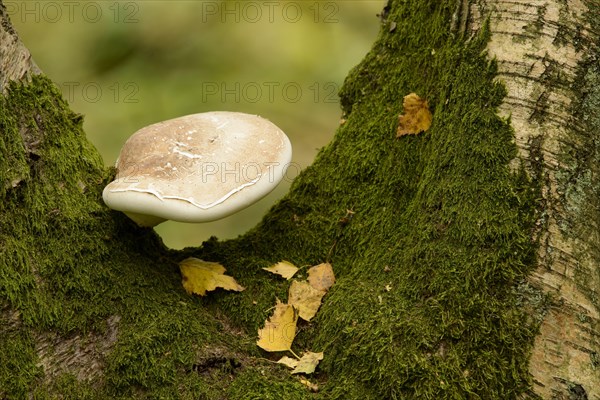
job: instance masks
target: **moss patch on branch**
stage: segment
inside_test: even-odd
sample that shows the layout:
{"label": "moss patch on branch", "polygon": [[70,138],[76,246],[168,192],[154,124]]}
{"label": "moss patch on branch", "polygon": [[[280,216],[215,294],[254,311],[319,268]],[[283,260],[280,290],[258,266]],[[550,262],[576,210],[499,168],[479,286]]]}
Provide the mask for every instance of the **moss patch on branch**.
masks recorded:
{"label": "moss patch on branch", "polygon": [[[391,1],[379,38],[363,62],[350,73],[340,93],[344,119],[332,143],[320,151],[315,163],[297,178],[289,194],[267,214],[259,225],[239,239],[221,242],[212,238],[200,248],[169,252],[151,231],[138,228],[119,213],[107,211],[99,196],[110,175],[82,133],[80,117],[69,112],[56,89],[46,78],[37,78],[28,86],[14,85],[0,104],[0,170],[2,202],[0,216],[0,297],[3,320],[13,322],[0,325],[0,347],[9,349],[8,363],[0,362],[0,397],[17,398],[33,391],[40,399],[58,393],[75,393],[78,398],[149,398],[272,399],[289,398],[375,399],[388,398],[515,398],[528,388],[527,360],[537,327],[518,289],[534,264],[535,244],[531,240],[538,190],[523,172],[508,168],[517,151],[509,124],[495,114],[505,92],[494,80],[496,69],[483,53],[487,33],[471,38],[455,37],[449,30],[454,1]],[[284,258],[304,267],[331,260],[338,278],[313,323],[301,325],[294,349],[326,352],[314,378],[322,390],[315,395],[280,367],[264,360],[271,357],[253,344],[277,297],[285,301],[288,283],[260,269]],[[240,294],[216,293],[202,299],[188,297],[182,289],[176,263],[189,255],[221,263],[247,289]],[[395,138],[403,97],[412,91],[428,100],[434,116],[432,128],[421,135]],[[48,333],[56,333],[100,365],[92,372],[63,363]],[[99,352],[85,340],[90,337],[106,338],[107,350]],[[228,366],[206,360],[236,359]]]}
{"label": "moss patch on branch", "polygon": [[[506,92],[495,80],[496,67],[483,53],[487,39],[485,26],[478,36],[468,39],[454,36],[448,31],[453,5],[449,1],[392,2],[379,39],[364,60],[349,75],[340,93],[345,122],[338,129],[334,141],[320,152],[316,161],[297,178],[290,192],[254,230],[235,241],[207,243],[197,255],[207,254],[226,263],[230,272],[241,279],[249,290],[240,296],[216,297],[215,301],[250,332],[261,326],[267,312],[257,313],[251,302],[267,303],[286,294],[261,289],[266,279],[260,268],[284,258],[302,266],[331,260],[337,278],[314,322],[301,328],[296,347],[326,352],[320,370],[327,379],[323,391],[328,399],[422,398],[515,398],[529,388],[528,359],[543,302],[527,304],[523,283],[534,264],[536,244],[531,240],[539,191],[522,170],[513,171],[508,165],[517,155],[510,124],[495,113]],[[395,138],[403,96],[413,92],[428,100],[434,114],[432,129],[420,135]],[[344,220],[348,209],[355,213],[350,221]]]}
{"label": "moss patch on branch", "polygon": [[[104,169],[99,155],[84,137],[81,117],[72,113],[53,84],[45,77],[36,77],[29,85],[13,84],[7,96],[0,101],[0,151],[0,197],[0,398],[19,399],[31,394],[38,398],[51,398],[58,394],[91,399],[146,397],[226,398],[224,392],[237,372],[210,368],[197,370],[207,359],[223,357],[244,361],[240,368],[252,363],[259,351],[239,332],[224,328],[228,317],[215,318],[218,310],[203,307],[201,300],[188,296],[181,286],[176,254],[170,258],[166,249],[152,230],[138,228],[122,214],[107,209],[101,199],[101,192],[112,172]],[[263,360],[261,368],[267,372],[274,367]]]}

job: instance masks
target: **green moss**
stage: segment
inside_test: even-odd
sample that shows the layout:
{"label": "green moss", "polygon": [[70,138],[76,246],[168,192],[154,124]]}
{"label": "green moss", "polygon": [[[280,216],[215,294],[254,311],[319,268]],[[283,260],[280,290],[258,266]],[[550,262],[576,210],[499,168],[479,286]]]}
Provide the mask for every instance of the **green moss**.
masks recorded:
{"label": "green moss", "polygon": [[[215,386],[191,372],[194,364],[213,346],[222,346],[232,354],[241,348],[239,340],[223,331],[221,322],[197,300],[190,297],[182,290],[176,261],[166,257],[167,251],[152,231],[138,228],[121,214],[108,210],[101,201],[101,190],[111,174],[104,170],[99,155],[86,140],[81,127],[81,118],[71,113],[57,90],[49,80],[38,76],[28,86],[13,84],[6,97],[0,103],[0,121],[4,128],[0,140],[0,148],[7,154],[23,155],[10,159],[11,169],[4,165],[0,172],[3,185],[0,219],[0,297],[4,306],[2,315],[11,316],[16,322],[1,335],[2,356],[7,358],[0,363],[0,393],[8,397],[20,395],[36,387],[36,396],[42,398],[57,393],[88,393],[95,399],[119,396],[152,397],[161,393],[178,393],[181,384],[196,394]],[[38,367],[38,348],[50,332],[66,340],[101,338],[109,330],[107,318],[114,315],[119,316],[114,344],[108,341],[108,355],[96,354],[95,361],[104,365],[105,373],[100,380],[89,383],[71,377],[79,373],[61,365],[66,370],[48,371],[63,377],[50,382],[44,379],[42,368]]]}
{"label": "green moss", "polygon": [[26,333],[19,332],[15,329],[7,329],[6,321],[0,321],[4,324],[0,330],[0,361],[2,374],[0,374],[0,396],[4,399],[20,399],[26,397],[29,389],[40,375],[41,371],[35,364],[37,358],[33,349],[33,341],[30,336]]}
{"label": "green moss", "polygon": [[[0,217],[0,295],[9,309],[19,313],[25,338],[50,331],[66,337],[107,332],[107,317],[119,314],[118,337],[107,353],[103,377],[90,383],[77,381],[69,370],[55,383],[43,381],[36,366],[35,339],[20,339],[11,344],[25,355],[14,360],[17,369],[0,363],[0,383],[8,381],[16,369],[20,379],[8,393],[37,382],[39,396],[68,392],[91,398],[289,398],[376,399],[387,398],[515,398],[529,387],[527,363],[537,324],[522,305],[528,295],[522,284],[534,263],[535,245],[531,239],[538,189],[522,171],[513,172],[508,165],[517,153],[509,123],[495,114],[506,91],[495,81],[496,69],[483,53],[488,31],[466,41],[448,33],[454,1],[392,2],[387,19],[396,23],[391,33],[387,23],[371,52],[349,75],[340,93],[345,121],[332,143],[320,151],[317,160],[297,178],[289,194],[267,214],[259,225],[239,239],[222,242],[212,238],[200,248],[169,252],[151,231],[139,229],[120,214],[105,209],[99,195],[109,175],[82,133],[80,117],[72,114],[48,79],[36,77],[30,86],[13,85],[0,107],[0,122],[6,133],[0,139],[1,154],[16,154],[10,163],[2,164],[3,199]],[[325,357],[315,378],[322,390],[314,395],[280,367],[256,361],[260,357],[276,359],[255,347],[255,333],[263,324],[277,298],[285,300],[288,283],[260,269],[284,258],[303,266],[331,260],[338,278],[313,323],[300,325],[295,350],[325,351]],[[190,255],[221,262],[247,290],[234,294],[217,292],[203,299],[190,298],[181,289],[176,262]],[[418,136],[394,137],[404,96],[414,91],[428,100],[434,115],[432,129]],[[238,368],[197,368],[216,351],[221,358],[240,360]],[[352,220],[343,221],[348,209],[354,212]]]}
{"label": "green moss", "polygon": [[101,398],[108,398],[107,394],[103,391],[98,389],[93,383],[83,382],[78,381],[76,377],[70,374],[62,374],[54,379],[49,385],[48,387],[42,387],[30,388],[30,392],[35,400],[49,400],[60,399],[67,395],[71,398],[75,398],[79,400],[91,400]]}
{"label": "green moss", "polygon": [[[495,113],[506,91],[494,81],[496,67],[482,54],[486,41],[486,32],[466,43],[447,33],[453,3],[421,1],[393,3],[388,19],[396,23],[395,31],[384,30],[371,52],[349,75],[340,94],[346,121],[339,129],[333,142],[321,151],[315,163],[297,178],[288,196],[272,209],[260,225],[238,240],[222,243],[210,242],[199,253],[226,260],[232,273],[262,290],[216,299],[218,305],[232,313],[249,332],[259,327],[266,313],[255,311],[252,301],[268,302],[281,295],[283,285],[259,287],[266,279],[258,268],[283,258],[304,266],[331,260],[338,279],[313,323],[301,327],[296,346],[326,353],[320,369],[328,378],[323,392],[330,398],[515,398],[529,387],[528,356],[539,321],[531,318],[522,305],[525,295],[518,290],[534,265],[535,244],[531,239],[538,189],[522,171],[512,172],[507,164],[517,155],[510,126]],[[434,113],[433,125],[427,133],[396,139],[395,134],[403,97],[412,91],[427,99]],[[349,209],[355,212],[349,225],[339,223]],[[530,303],[537,313],[540,304]]]}
{"label": "green moss", "polygon": [[281,367],[279,372],[259,368],[257,369],[243,371],[234,382],[227,390],[227,399],[252,400],[278,400],[284,398],[287,400],[301,400],[318,398],[315,394],[311,394],[307,388],[299,381],[298,377],[290,377],[287,372],[281,373]]}

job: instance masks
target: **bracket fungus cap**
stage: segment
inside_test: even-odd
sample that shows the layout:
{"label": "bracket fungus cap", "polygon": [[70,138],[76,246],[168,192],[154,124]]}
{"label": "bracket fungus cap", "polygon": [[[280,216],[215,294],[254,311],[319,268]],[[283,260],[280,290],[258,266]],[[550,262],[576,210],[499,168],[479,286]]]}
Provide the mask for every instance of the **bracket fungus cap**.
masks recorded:
{"label": "bracket fungus cap", "polygon": [[138,130],[124,144],[116,164],[117,174],[115,180],[107,185],[103,192],[103,199],[107,206],[125,213],[140,226],[152,227],[166,220],[185,222],[208,222],[228,216],[254,203],[273,190],[282,179],[291,160],[292,148],[289,139],[276,125],[261,117],[245,113],[220,111],[188,115],[153,124]]}

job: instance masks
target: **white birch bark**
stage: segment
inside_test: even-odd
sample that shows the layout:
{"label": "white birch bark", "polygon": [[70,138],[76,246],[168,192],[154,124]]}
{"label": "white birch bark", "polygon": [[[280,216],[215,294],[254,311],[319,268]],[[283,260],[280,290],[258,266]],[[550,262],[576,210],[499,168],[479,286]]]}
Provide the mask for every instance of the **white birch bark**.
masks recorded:
{"label": "white birch bark", "polygon": [[9,20],[7,11],[4,4],[0,3],[0,91],[4,93],[7,86],[10,81],[26,80],[32,74],[39,74],[40,71],[34,62],[28,50],[19,39],[17,34]]}
{"label": "white birch bark", "polygon": [[[491,37],[487,47],[489,55],[497,60],[500,80],[504,82],[508,93],[500,109],[501,115],[510,118],[519,152],[515,165],[522,161],[534,178],[541,180],[543,208],[535,235],[540,244],[537,269],[530,277],[530,283],[549,294],[552,304],[545,314],[530,359],[530,372],[533,378],[533,393],[529,396],[547,399],[600,399],[600,317],[596,295],[600,291],[599,260],[592,256],[594,248],[599,245],[597,220],[582,218],[580,211],[565,195],[565,185],[560,184],[561,174],[570,174],[565,152],[573,151],[585,144],[577,141],[575,131],[583,128],[572,108],[581,100],[577,82],[590,64],[591,53],[597,52],[598,34],[589,23],[590,13],[589,4],[581,0],[539,0],[523,2],[516,0],[478,0],[470,4],[469,14],[460,18],[469,22],[466,34],[472,34],[489,18]],[[572,182],[574,189],[580,182]]]}

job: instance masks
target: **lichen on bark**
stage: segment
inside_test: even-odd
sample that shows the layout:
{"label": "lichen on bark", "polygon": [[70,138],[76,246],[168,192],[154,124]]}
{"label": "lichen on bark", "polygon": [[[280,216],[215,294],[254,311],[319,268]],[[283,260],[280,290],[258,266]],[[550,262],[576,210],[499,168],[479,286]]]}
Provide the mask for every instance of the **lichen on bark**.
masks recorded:
{"label": "lichen on bark", "polygon": [[506,86],[507,94],[500,108],[503,115],[510,115],[519,152],[519,160],[525,161],[530,175],[541,184],[540,215],[535,233],[539,240],[537,267],[528,278],[532,286],[546,293],[549,299],[530,359],[530,370],[533,382],[532,393],[543,398],[566,398],[575,395],[574,388],[591,398],[600,395],[600,377],[596,372],[594,357],[600,350],[598,342],[600,323],[597,295],[600,285],[598,270],[597,202],[598,184],[595,172],[598,149],[595,105],[597,101],[597,69],[599,34],[597,2],[585,1],[504,2],[491,0],[474,2],[472,9],[489,17],[491,36],[486,50],[498,60],[498,77]]}
{"label": "lichen on bark", "polygon": [[[472,38],[451,32],[454,1],[390,1],[378,40],[363,61],[351,71],[340,93],[344,121],[333,139],[294,183],[289,193],[250,232],[232,241],[209,240],[198,248],[170,252],[152,231],[138,228],[121,214],[106,209],[99,194],[111,175],[83,134],[80,117],[73,114],[47,78],[35,78],[29,85],[13,84],[0,105],[0,153],[17,157],[1,165],[3,202],[0,214],[0,296],[4,312],[16,321],[0,327],[0,345],[13,350],[0,365],[0,394],[10,399],[32,392],[40,397],[69,392],[84,398],[289,398],[376,399],[387,398],[515,398],[529,388],[528,357],[538,323],[523,305],[522,285],[534,265],[536,244],[531,240],[539,189],[522,169],[508,166],[518,153],[509,122],[496,114],[506,89],[494,80],[498,69],[484,54],[489,32],[485,27]],[[272,357],[256,348],[254,340],[276,299],[285,299],[287,284],[260,269],[283,259],[305,266],[332,261],[337,279],[313,323],[302,325],[294,346],[326,353],[315,380],[322,390],[314,395],[285,371],[263,359]],[[235,294],[216,292],[202,299],[188,297],[181,287],[176,263],[189,255],[221,263],[247,290]],[[412,91],[429,101],[433,114],[433,127],[423,134],[397,139],[395,135],[403,97]],[[42,345],[51,332],[72,341],[99,365],[95,374],[82,374],[76,363],[53,363],[53,353]],[[108,347],[88,348],[86,338],[110,338]]]}

